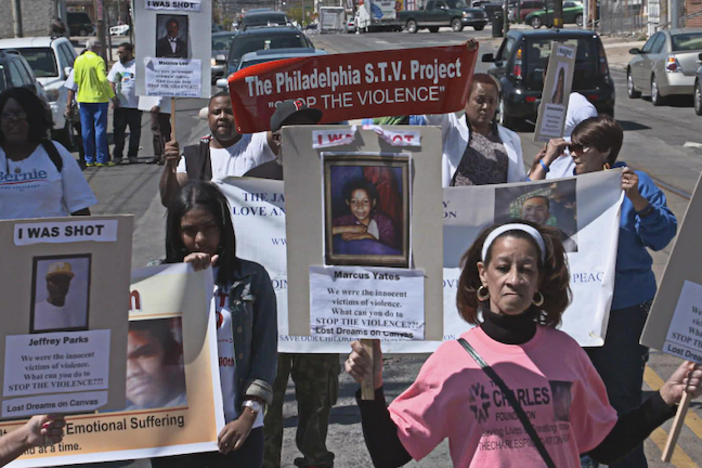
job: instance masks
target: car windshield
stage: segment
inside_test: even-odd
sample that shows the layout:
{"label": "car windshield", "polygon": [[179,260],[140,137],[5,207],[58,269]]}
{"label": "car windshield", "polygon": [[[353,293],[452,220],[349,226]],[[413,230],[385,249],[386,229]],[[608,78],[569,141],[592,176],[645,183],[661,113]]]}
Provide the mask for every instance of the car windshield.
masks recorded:
{"label": "car windshield", "polygon": [[301,33],[292,33],[290,34],[279,34],[275,35],[267,34],[259,34],[247,36],[240,36],[234,41],[233,45],[231,58],[238,61],[244,54],[261,50],[287,48],[300,48],[309,47]]}
{"label": "car windshield", "polygon": [[247,26],[256,26],[279,25],[287,25],[287,19],[286,15],[282,14],[254,14],[256,15],[251,15],[244,18],[244,24]]}
{"label": "car windshield", "polygon": [[672,48],[673,52],[682,51],[689,51],[702,49],[702,33],[688,33],[686,34],[680,34],[672,36]]}
{"label": "car windshield", "polygon": [[[597,64],[598,54],[596,41],[591,38],[583,38],[581,39],[570,39],[562,42],[567,45],[577,45],[575,69],[573,81],[573,90],[589,89],[593,75],[598,71]],[[524,52],[526,76],[529,89],[536,90],[541,90],[543,87],[543,71],[547,64],[551,52],[552,40],[547,38],[539,39],[535,38],[527,41]]]}
{"label": "car windshield", "polygon": [[50,48],[22,48],[17,49],[29,64],[37,78],[50,77],[58,77],[59,75],[55,58],[54,51]]}
{"label": "car windshield", "polygon": [[468,8],[466,4],[463,2],[459,0],[445,0],[445,2],[450,9],[459,9]]}
{"label": "car windshield", "polygon": [[232,35],[212,36],[212,45],[210,49],[220,51],[225,50],[229,50],[234,39],[235,35],[231,34]]}

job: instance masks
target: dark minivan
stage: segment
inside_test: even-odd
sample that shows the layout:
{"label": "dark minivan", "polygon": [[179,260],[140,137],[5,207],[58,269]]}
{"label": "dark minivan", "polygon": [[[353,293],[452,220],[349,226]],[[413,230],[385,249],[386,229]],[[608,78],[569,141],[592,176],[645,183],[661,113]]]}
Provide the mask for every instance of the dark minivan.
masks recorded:
{"label": "dark minivan", "polygon": [[500,83],[502,97],[500,101],[498,113],[500,124],[513,129],[526,120],[535,121],[543,86],[543,71],[548,61],[553,40],[571,45],[578,44],[572,90],[585,96],[597,109],[600,114],[614,115],[615,91],[603,45],[598,35],[594,31],[554,30],[544,31],[509,30],[496,54],[483,54],[482,61],[494,64],[487,72],[496,78]]}
{"label": "dark minivan", "polygon": [[84,12],[67,12],[67,23],[71,36],[85,36],[92,35],[95,31],[94,25],[88,13]]}

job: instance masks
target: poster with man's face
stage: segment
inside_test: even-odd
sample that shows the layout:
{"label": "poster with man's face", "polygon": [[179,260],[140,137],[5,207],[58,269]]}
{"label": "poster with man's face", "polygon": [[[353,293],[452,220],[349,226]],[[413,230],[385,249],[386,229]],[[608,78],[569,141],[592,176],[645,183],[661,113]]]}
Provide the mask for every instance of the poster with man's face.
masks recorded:
{"label": "poster with man's face", "polygon": [[84,330],[88,328],[89,308],[91,254],[60,257],[39,257],[34,259],[33,291],[30,326],[30,333],[36,333],[55,331],[63,331]]}
{"label": "poster with man's face", "polygon": [[155,56],[161,58],[180,58],[185,59],[190,57],[188,53],[190,49],[189,45],[190,41],[189,34],[189,24],[187,15],[156,14],[156,47]]}

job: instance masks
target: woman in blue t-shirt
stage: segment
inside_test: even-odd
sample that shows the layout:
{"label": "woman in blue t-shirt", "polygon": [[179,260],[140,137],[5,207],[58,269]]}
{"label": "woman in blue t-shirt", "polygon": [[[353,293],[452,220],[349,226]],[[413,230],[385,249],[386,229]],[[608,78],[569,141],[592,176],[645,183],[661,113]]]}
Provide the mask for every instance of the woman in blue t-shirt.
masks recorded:
{"label": "woman in blue t-shirt", "polygon": [[[604,347],[585,349],[606,385],[610,402],[620,415],[637,407],[642,399],[642,388],[644,368],[648,358],[648,349],[638,343],[656,290],[656,282],[652,267],[652,259],[647,249],[658,251],[666,247],[677,233],[677,219],[667,206],[665,195],[645,172],[629,169],[624,162],[616,162],[623,140],[623,130],[615,120],[608,116],[603,115],[583,120],[573,131],[570,144],[562,140],[551,140],[547,146],[547,155],[543,158],[548,162],[567,145],[575,163],[574,176],[623,166],[622,187],[626,195],[621,208],[620,228],[613,298]],[[612,464],[609,468],[619,468],[633,466],[646,468],[647,462],[642,445],[623,459]],[[533,180],[543,178],[549,165],[544,163],[529,175]],[[588,462],[584,461],[582,466],[595,466]]]}

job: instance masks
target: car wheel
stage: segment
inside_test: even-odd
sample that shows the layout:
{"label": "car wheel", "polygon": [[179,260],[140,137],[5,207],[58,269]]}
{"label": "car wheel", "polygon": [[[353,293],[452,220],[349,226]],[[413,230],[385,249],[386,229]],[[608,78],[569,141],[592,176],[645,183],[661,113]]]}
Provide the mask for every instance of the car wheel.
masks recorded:
{"label": "car wheel", "polygon": [[662,106],[664,103],[664,99],[659,90],[656,77],[654,74],[651,81],[651,101],[654,106]]}
{"label": "car wheel", "polygon": [[463,26],[462,21],[458,18],[454,18],[451,23],[451,27],[454,32],[460,32],[463,30]]}
{"label": "car wheel", "polygon": [[534,29],[538,29],[542,26],[542,22],[540,18],[541,17],[535,16],[530,20],[530,24]]}
{"label": "car wheel", "polygon": [[483,30],[485,26],[483,25],[476,25],[475,27],[474,25],[474,30],[478,31],[482,31]]}
{"label": "car wheel", "polygon": [[429,28],[428,28],[431,34],[432,33],[438,33],[440,28],[438,27],[431,27]]}
{"label": "car wheel", "polygon": [[702,115],[702,91],[699,79],[697,79],[695,83],[693,96],[694,102],[694,107],[696,115]]}
{"label": "car wheel", "polygon": [[409,33],[416,33],[418,32],[418,28],[417,24],[415,20],[409,19],[406,24],[406,28]]}
{"label": "car wheel", "polygon": [[639,98],[641,95],[641,93],[635,89],[633,78],[631,75],[631,73],[629,69],[627,72],[627,93],[628,97],[632,99]]}
{"label": "car wheel", "polygon": [[575,22],[577,26],[582,27],[583,23],[583,16],[582,14],[578,14],[575,18]]}

